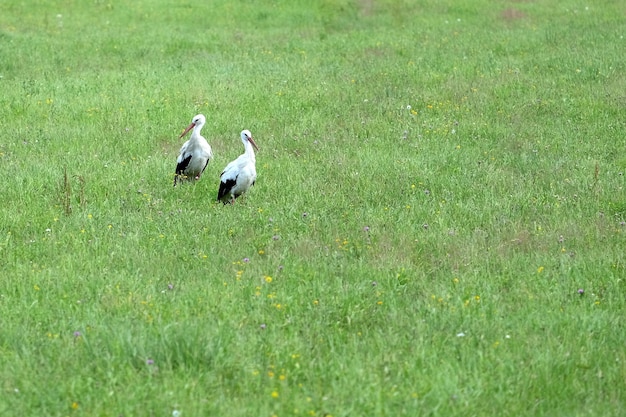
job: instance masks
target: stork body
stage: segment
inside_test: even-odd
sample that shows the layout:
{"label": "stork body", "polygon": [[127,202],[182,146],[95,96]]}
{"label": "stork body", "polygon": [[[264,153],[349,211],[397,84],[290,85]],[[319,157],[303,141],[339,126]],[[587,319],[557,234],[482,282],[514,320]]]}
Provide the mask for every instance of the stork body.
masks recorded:
{"label": "stork body", "polygon": [[235,199],[250,189],[255,183],[257,175],[256,170],[256,162],[254,149],[259,150],[249,130],[243,130],[241,133],[241,139],[244,145],[245,150],[243,154],[233,161],[228,164],[220,175],[220,185],[218,195],[218,201],[222,201],[225,204],[234,202]]}
{"label": "stork body", "polygon": [[184,137],[192,128],[193,130],[190,139],[185,142],[180,149],[180,153],[177,159],[177,164],[175,172],[174,185],[175,187],[178,181],[188,179],[192,179],[199,180],[206,167],[213,156],[211,147],[200,132],[206,121],[205,116],[201,114],[197,114],[192,120],[192,122],[181,135],[180,138]]}

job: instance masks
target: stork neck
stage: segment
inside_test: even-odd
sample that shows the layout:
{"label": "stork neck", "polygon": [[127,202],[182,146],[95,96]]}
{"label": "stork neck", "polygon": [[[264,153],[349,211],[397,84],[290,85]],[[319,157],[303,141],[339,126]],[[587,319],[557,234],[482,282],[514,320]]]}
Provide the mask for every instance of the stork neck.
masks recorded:
{"label": "stork neck", "polygon": [[199,124],[194,126],[191,137],[193,140],[197,140],[201,137],[200,133],[203,126],[202,124]]}
{"label": "stork neck", "polygon": [[247,140],[244,143],[245,151],[245,155],[247,155],[251,160],[255,160],[255,156],[254,149],[251,143]]}

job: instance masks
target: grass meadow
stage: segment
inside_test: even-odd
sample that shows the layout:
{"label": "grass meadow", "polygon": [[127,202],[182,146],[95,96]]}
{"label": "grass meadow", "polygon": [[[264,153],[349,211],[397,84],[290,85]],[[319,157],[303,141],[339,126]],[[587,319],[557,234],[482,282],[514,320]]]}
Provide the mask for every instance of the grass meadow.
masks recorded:
{"label": "grass meadow", "polygon": [[[0,10],[0,416],[315,416],[626,416],[626,75],[623,3],[610,1],[465,0],[175,1],[4,0]],[[203,132],[216,154],[199,183],[172,187],[180,134],[198,112],[208,117]],[[215,203],[221,169],[244,150],[238,133],[250,128],[258,145],[256,186],[232,207]]]}

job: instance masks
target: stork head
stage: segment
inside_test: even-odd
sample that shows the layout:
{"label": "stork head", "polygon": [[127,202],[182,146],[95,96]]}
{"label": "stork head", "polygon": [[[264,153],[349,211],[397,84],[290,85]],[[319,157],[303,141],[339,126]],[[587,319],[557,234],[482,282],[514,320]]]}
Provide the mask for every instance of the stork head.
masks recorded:
{"label": "stork head", "polygon": [[194,117],[191,123],[180,136],[179,138],[181,138],[187,134],[190,130],[196,127],[200,128],[205,124],[206,120],[205,116],[203,114],[199,114],[195,116]]}
{"label": "stork head", "polygon": [[246,129],[241,132],[241,139],[245,146],[248,141],[258,152],[259,149],[254,140],[250,131]]}
{"label": "stork head", "polygon": [[204,125],[206,121],[206,119],[204,115],[203,114],[199,114],[193,117],[192,122],[195,125]]}

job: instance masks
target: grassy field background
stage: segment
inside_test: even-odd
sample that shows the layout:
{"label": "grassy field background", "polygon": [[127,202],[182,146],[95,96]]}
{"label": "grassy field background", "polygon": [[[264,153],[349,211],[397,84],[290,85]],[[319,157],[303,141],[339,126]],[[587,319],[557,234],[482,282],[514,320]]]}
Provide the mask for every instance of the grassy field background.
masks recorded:
{"label": "grassy field background", "polygon": [[[626,412],[626,180],[626,122],[625,7],[618,2],[445,0],[229,1],[6,1],[0,4],[0,333],[0,414],[4,416],[427,416],[623,416]],[[179,135],[198,112],[208,116],[204,132],[216,156],[199,183],[172,188]],[[238,132],[250,128],[258,145],[256,186],[234,206],[215,204],[221,169],[243,151]]]}

